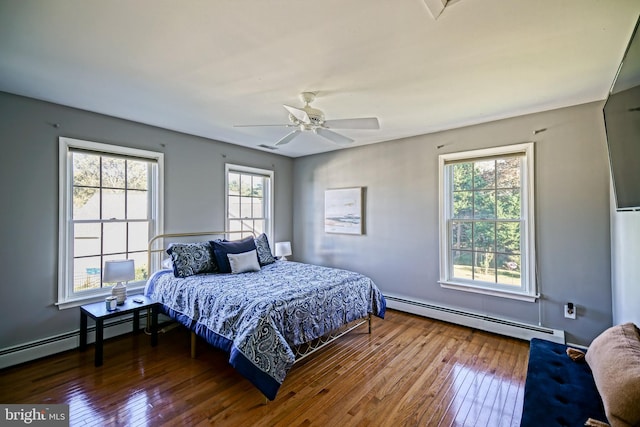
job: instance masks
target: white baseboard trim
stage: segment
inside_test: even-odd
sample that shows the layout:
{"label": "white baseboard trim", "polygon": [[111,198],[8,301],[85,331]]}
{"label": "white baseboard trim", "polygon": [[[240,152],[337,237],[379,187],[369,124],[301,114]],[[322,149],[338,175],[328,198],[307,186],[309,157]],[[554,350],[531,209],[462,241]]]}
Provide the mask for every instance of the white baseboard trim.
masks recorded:
{"label": "white baseboard trim", "polygon": [[534,338],[539,338],[563,344],[565,343],[565,331],[547,328],[489,316],[449,307],[409,298],[385,294],[388,308],[395,309],[413,314],[444,321],[502,335],[527,340]]}
{"label": "white baseboard trim", "polygon": [[[66,333],[2,349],[0,349],[0,369],[16,365],[79,347],[79,340],[80,332],[78,328],[77,330]],[[104,324],[104,340],[120,335],[132,332],[133,325],[132,321],[132,317],[124,317],[111,322]],[[88,329],[87,339],[87,343],[91,343],[95,342],[95,326],[91,325]],[[146,315],[140,315],[140,325],[143,329],[146,324]]]}

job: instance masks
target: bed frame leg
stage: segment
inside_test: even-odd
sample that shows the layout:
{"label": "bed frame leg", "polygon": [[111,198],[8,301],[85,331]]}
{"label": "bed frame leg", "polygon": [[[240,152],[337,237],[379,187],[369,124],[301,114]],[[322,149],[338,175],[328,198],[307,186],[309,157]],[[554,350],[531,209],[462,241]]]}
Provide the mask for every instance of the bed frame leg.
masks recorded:
{"label": "bed frame leg", "polygon": [[372,332],[372,321],[371,323],[372,317],[370,312],[368,315],[368,333],[371,334]]}
{"label": "bed frame leg", "polygon": [[196,336],[195,332],[192,331],[191,334],[191,358],[195,359],[196,357]]}

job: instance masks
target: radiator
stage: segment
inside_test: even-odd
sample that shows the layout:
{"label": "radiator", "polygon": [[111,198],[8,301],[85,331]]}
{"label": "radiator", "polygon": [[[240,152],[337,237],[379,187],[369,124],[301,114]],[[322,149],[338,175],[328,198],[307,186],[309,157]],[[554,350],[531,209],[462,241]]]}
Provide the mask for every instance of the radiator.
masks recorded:
{"label": "radiator", "polygon": [[534,338],[539,338],[558,343],[565,344],[565,334],[564,330],[553,329],[494,317],[468,311],[401,297],[385,294],[385,298],[387,302],[387,307],[393,309],[430,318],[444,321],[481,330],[511,337],[527,340]]}

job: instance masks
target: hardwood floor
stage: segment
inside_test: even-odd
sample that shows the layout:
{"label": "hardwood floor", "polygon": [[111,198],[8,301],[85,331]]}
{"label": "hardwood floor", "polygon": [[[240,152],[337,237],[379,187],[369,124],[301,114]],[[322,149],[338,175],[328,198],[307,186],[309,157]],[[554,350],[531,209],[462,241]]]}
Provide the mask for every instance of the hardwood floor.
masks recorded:
{"label": "hardwood floor", "polygon": [[202,342],[198,342],[198,358],[189,358],[189,334],[184,328],[175,328],[159,336],[159,345],[152,349],[145,334],[121,336],[104,342],[104,366],[96,368],[93,364],[93,345],[85,352],[71,351],[0,371],[0,403],[69,403],[71,425],[193,426],[198,425],[246,426],[519,426],[528,356],[528,342],[499,336],[388,309],[385,320],[374,318],[372,335],[367,334],[366,326],[360,327],[328,347],[294,366],[285,380],[275,400],[266,403],[262,394],[228,365],[226,355]]}

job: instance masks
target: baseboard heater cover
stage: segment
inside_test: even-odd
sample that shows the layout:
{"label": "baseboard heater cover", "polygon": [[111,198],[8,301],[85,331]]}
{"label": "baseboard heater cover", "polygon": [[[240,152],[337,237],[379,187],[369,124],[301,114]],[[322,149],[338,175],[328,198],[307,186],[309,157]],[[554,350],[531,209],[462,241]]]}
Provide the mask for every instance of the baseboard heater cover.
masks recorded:
{"label": "baseboard heater cover", "polygon": [[[78,348],[80,329],[15,346],[0,349],[0,369],[16,365],[58,353]],[[110,338],[120,335],[132,332],[132,317],[128,316],[105,323],[104,328],[104,339]],[[95,326],[93,325],[87,329],[87,342],[91,343],[95,342]],[[140,319],[142,329],[146,323],[146,314],[141,314]]]}
{"label": "baseboard heater cover", "polygon": [[534,325],[507,320],[485,315],[439,305],[411,299],[385,294],[387,302],[387,307],[393,309],[465,326],[511,337],[527,340],[534,338],[539,338],[558,343],[565,344],[565,334],[563,330],[552,329]]}

